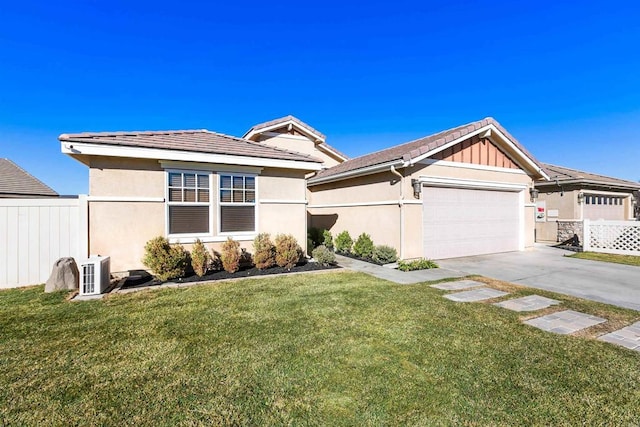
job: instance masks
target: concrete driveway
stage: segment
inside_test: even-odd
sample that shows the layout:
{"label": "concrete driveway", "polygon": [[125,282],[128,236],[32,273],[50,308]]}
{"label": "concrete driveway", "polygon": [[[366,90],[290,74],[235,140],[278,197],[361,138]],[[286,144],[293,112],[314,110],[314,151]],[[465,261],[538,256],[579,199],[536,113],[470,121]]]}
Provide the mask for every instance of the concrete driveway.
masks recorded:
{"label": "concrete driveway", "polygon": [[526,251],[442,260],[437,261],[442,268],[468,274],[477,274],[500,280],[607,303],[622,307],[640,310],[640,267],[570,258],[563,256],[571,253],[536,243],[535,248]]}

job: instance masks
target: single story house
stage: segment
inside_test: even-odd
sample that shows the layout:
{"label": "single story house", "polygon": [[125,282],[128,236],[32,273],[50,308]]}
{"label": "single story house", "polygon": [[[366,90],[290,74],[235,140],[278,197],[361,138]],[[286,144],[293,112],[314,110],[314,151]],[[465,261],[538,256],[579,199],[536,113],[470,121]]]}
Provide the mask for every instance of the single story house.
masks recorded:
{"label": "single story house", "polygon": [[351,159],[326,143],[326,136],[291,115],[254,126],[240,138],[204,130],[152,132],[119,132],[64,134],[59,137],[62,152],[89,166],[89,253],[111,256],[112,272],[141,268],[144,244],[151,238],[162,235],[189,248],[197,237],[214,250],[228,237],[239,240],[249,251],[254,237],[260,232],[293,234],[304,249],[307,227],[312,226],[330,229],[334,235],[346,229],[354,238],[364,231],[377,243],[396,247],[402,259],[425,257],[436,259],[520,250],[533,245],[535,204],[530,201],[534,181],[548,178],[541,164],[493,118],[487,118],[368,155]]}
{"label": "single story house", "polygon": [[0,198],[44,198],[59,197],[58,193],[32,175],[10,160],[5,158],[0,158]]}
{"label": "single story house", "polygon": [[548,164],[542,164],[550,180],[545,182],[536,182],[535,187],[537,191],[536,214],[536,241],[561,242],[570,239],[575,235],[582,236],[582,224],[584,219],[593,220],[612,220],[623,221],[636,219],[637,194],[640,189],[640,183],[591,173],[565,167]]}
{"label": "single story house", "polygon": [[311,225],[332,230],[333,234],[346,230],[355,238],[361,233],[368,233],[376,244],[386,244],[398,249],[400,258],[406,259],[422,257],[438,259],[522,250],[534,244],[534,220],[535,204],[530,201],[535,181],[549,179],[541,163],[493,118],[480,120],[367,155],[351,159],[319,172],[308,180],[310,197],[308,209]]}
{"label": "single story house", "polygon": [[89,253],[111,256],[111,271],[117,272],[141,268],[145,242],[159,235],[166,236],[171,242],[184,244],[187,249],[198,238],[211,248],[216,249],[230,236],[250,250],[254,237],[260,232],[293,234],[302,247],[306,247],[306,175],[322,169],[324,159],[263,143],[204,130],[150,132],[113,132],[64,134],[59,136],[61,151],[89,167],[89,194],[87,198],[89,214]]}

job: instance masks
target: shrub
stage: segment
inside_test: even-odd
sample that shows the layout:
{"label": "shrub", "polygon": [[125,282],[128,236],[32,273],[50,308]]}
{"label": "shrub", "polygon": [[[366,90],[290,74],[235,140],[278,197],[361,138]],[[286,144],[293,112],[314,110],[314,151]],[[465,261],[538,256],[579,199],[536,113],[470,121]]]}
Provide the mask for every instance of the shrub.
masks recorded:
{"label": "shrub", "polygon": [[397,253],[396,249],[390,246],[386,245],[379,245],[374,248],[372,255],[372,259],[376,262],[381,264],[385,264],[392,263],[397,261]]}
{"label": "shrub", "polygon": [[334,249],[333,238],[332,233],[328,230],[323,230],[323,238],[322,245],[324,245],[327,249],[332,250]]}
{"label": "shrub", "polygon": [[357,239],[353,246],[353,250],[354,254],[360,257],[365,258],[371,258],[373,253],[374,246],[373,242],[368,234],[362,233]]}
{"label": "shrub", "polygon": [[200,277],[204,276],[209,269],[211,264],[211,257],[203,243],[198,239],[197,239],[193,246],[191,253],[191,265],[196,275]]}
{"label": "shrub", "polygon": [[402,261],[402,260],[398,262],[398,269],[402,271],[409,271],[426,269],[439,268],[439,267],[434,261],[427,259],[418,259],[410,261]]}
{"label": "shrub", "polygon": [[222,245],[221,260],[223,269],[230,273],[234,273],[239,270],[240,262],[242,254],[240,248],[240,243],[236,241],[229,237]]}
{"label": "shrub", "polygon": [[261,270],[269,268],[275,265],[275,247],[270,238],[269,233],[261,233],[255,237],[253,244],[254,252],[253,260],[256,267]]}
{"label": "shrub", "polygon": [[319,228],[314,227],[310,227],[308,230],[307,235],[308,240],[311,240],[312,244],[311,250],[316,247],[322,244],[323,238],[323,230]]}
{"label": "shrub", "polygon": [[353,245],[353,241],[347,230],[345,230],[337,235],[335,239],[335,251],[342,253],[350,253],[352,245]]}
{"label": "shrub", "polygon": [[175,278],[184,276],[189,259],[189,255],[181,245],[177,245],[171,246],[166,238],[159,236],[148,241],[145,245],[145,253],[142,261],[144,265],[150,269],[159,280],[164,281]]}
{"label": "shrub", "polygon": [[335,254],[324,245],[320,245],[312,251],[312,256],[316,262],[322,265],[326,266],[335,264],[336,262]]}
{"label": "shrub", "polygon": [[221,253],[218,252],[214,250],[211,251],[211,256],[210,269],[215,271],[219,271],[223,269],[221,257]]}
{"label": "shrub", "polygon": [[303,253],[295,238],[291,235],[277,235],[275,241],[276,251],[276,262],[278,266],[285,268],[289,270],[295,266],[301,258]]}

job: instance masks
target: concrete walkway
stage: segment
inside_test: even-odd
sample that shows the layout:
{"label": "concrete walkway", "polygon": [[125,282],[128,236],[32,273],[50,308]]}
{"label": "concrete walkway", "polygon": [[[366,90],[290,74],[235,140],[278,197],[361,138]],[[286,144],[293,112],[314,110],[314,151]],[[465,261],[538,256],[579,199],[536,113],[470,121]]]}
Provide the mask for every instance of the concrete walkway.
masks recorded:
{"label": "concrete walkway", "polygon": [[539,244],[535,248],[525,251],[443,260],[437,262],[444,269],[458,272],[463,275],[477,274],[495,279],[574,296],[636,310],[640,310],[640,267],[564,257],[570,252]]}
{"label": "concrete walkway", "polygon": [[467,273],[449,270],[442,268],[404,272],[391,268],[384,267],[358,260],[336,254],[336,258],[339,265],[350,270],[366,273],[378,278],[401,284],[412,284],[429,281],[434,281],[449,278],[463,277]]}

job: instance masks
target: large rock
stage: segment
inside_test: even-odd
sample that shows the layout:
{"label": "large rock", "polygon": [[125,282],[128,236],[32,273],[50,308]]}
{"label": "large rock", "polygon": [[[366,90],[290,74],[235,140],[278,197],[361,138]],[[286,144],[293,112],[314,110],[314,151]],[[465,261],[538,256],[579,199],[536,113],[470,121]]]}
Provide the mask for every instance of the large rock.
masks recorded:
{"label": "large rock", "polygon": [[75,290],[79,288],[79,270],[75,261],[72,257],[59,258],[56,262],[55,262],[50,276],[45,285],[45,292],[52,292],[62,290]]}

